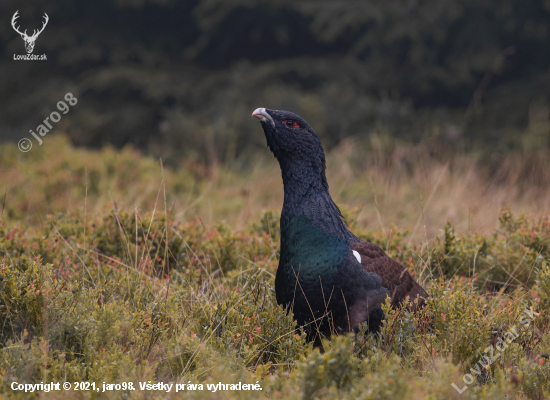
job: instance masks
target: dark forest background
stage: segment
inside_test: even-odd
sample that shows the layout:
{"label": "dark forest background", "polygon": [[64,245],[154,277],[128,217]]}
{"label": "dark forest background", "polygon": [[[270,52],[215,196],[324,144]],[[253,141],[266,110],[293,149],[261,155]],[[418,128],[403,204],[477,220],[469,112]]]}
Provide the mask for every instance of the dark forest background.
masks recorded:
{"label": "dark forest background", "polygon": [[[50,114],[69,90],[80,100],[53,130],[66,132],[76,145],[98,147],[109,143],[119,147],[130,143],[171,162],[184,158],[205,162],[229,162],[246,157],[265,142],[257,123],[249,115],[257,107],[293,110],[308,120],[329,148],[349,136],[367,139],[373,135],[414,142],[434,138],[455,148],[479,152],[495,152],[546,147],[550,140],[550,0],[390,0],[382,1],[194,0],[155,0],[33,1],[2,0],[0,7],[0,139],[18,141]],[[44,11],[50,16],[49,24],[36,41],[34,54],[47,54],[48,61],[13,61],[13,54],[26,54],[22,40],[9,24],[16,9],[20,12],[19,25],[30,31],[40,27]]]}

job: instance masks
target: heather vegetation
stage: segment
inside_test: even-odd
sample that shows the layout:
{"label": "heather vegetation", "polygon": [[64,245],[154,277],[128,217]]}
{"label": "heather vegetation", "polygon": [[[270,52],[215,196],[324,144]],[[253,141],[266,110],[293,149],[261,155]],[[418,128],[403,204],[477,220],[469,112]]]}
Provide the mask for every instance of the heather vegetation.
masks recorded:
{"label": "heather vegetation", "polygon": [[[275,302],[273,282],[278,260],[278,215],[282,190],[276,165],[260,159],[246,176],[220,165],[202,169],[191,163],[173,168],[131,149],[91,151],[73,148],[64,138],[52,136],[39,148],[23,155],[13,144],[0,147],[0,253],[0,391],[6,397],[30,397],[10,390],[12,381],[22,383],[94,381],[98,383],[134,382],[135,391],[77,393],[83,398],[120,398],[143,396],[137,382],[185,383],[188,398],[336,398],[393,399],[397,398],[542,399],[550,396],[550,218],[539,210],[548,210],[546,181],[539,181],[526,190],[517,171],[528,167],[535,170],[544,166],[544,150],[527,158],[504,157],[497,171],[470,156],[454,156],[439,160],[422,146],[393,145],[386,148],[340,146],[328,155],[329,183],[355,234],[378,245],[399,261],[426,287],[431,297],[426,308],[417,314],[386,308],[386,320],[379,335],[340,336],[324,343],[324,353],[314,348]],[[219,383],[260,384],[262,391],[208,391],[206,384]],[[149,398],[176,397],[173,393],[149,392]],[[451,383],[462,389],[464,373],[469,386],[460,396]],[[49,392],[48,397],[63,398],[76,392]],[[188,388],[187,383],[203,384],[203,391]],[[358,151],[371,156],[368,162],[357,156]],[[479,211],[471,211],[477,196]],[[489,347],[496,359],[489,363]],[[424,155],[412,161],[411,154]]]}

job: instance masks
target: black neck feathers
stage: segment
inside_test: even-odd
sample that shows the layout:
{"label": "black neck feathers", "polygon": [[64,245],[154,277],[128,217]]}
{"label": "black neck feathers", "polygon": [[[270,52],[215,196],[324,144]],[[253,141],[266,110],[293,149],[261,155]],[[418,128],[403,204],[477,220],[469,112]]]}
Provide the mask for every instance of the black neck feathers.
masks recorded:
{"label": "black neck feathers", "polygon": [[325,173],[326,166],[324,153],[321,147],[320,152],[313,156],[301,158],[289,157],[283,157],[279,158],[284,188],[284,202],[281,216],[282,228],[285,221],[303,215],[313,224],[324,232],[337,237],[341,240],[352,241],[358,240],[345,226],[341,212],[332,199]]}
{"label": "black neck feathers", "polygon": [[308,221],[326,233],[348,242],[358,240],[346,227],[342,220],[342,214],[331,198],[325,172],[326,164],[325,155],[318,136],[305,120],[292,112],[259,108],[254,111],[252,115],[260,119],[267,141],[268,146],[279,162],[284,186],[284,202],[281,217],[281,229],[284,236],[284,227],[291,219],[302,215],[306,217]]}

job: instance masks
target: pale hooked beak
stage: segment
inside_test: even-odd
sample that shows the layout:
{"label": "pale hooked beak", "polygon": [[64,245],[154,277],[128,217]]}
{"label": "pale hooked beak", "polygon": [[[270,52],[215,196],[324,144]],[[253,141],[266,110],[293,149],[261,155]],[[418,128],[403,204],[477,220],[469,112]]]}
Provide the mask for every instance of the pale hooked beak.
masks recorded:
{"label": "pale hooked beak", "polygon": [[252,113],[252,117],[256,117],[257,118],[261,121],[263,122],[267,122],[269,120],[274,127],[275,125],[273,118],[267,113],[267,112],[265,108],[258,108]]}

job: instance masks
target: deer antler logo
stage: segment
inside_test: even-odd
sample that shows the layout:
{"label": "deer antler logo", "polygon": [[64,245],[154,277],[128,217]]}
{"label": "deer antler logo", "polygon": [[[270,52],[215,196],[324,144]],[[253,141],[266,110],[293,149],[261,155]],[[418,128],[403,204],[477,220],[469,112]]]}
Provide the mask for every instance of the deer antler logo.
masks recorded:
{"label": "deer antler logo", "polygon": [[45,20],[42,27],[39,31],[35,30],[34,31],[32,36],[28,36],[26,33],[26,30],[22,33],[16,25],[16,21],[19,17],[18,12],[20,11],[16,11],[12,18],[12,26],[15,31],[20,34],[22,38],[25,42],[25,47],[28,54],[32,53],[34,49],[35,42],[39,34],[43,31],[47,24],[49,20],[49,18],[47,14],[44,15]]}

